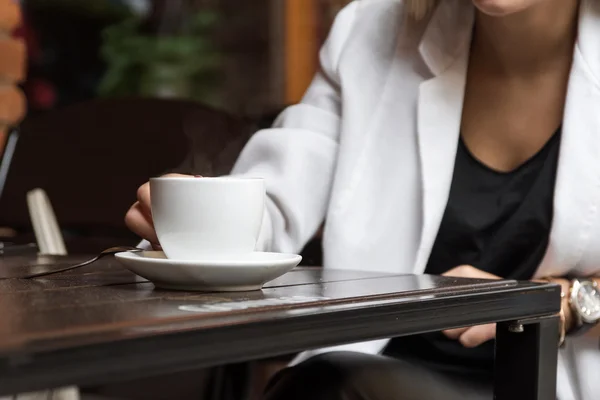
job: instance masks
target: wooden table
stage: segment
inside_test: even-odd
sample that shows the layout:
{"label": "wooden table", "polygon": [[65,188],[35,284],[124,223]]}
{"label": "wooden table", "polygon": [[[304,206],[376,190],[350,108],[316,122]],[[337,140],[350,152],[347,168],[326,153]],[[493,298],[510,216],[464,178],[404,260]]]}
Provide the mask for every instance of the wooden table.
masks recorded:
{"label": "wooden table", "polygon": [[[152,284],[124,270],[112,258],[80,270],[36,280],[4,279],[0,281],[0,395],[68,385],[91,385],[262,358],[331,345],[432,331],[468,325],[498,322],[496,369],[496,399],[555,399],[558,326],[556,315],[560,307],[560,287],[553,285],[524,282],[468,280],[430,276],[395,275],[346,271],[325,271],[319,268],[298,269],[268,284],[263,291],[240,293],[192,293],[155,290]],[[0,278],[8,278],[80,261],[83,257],[11,257],[0,259]]]}

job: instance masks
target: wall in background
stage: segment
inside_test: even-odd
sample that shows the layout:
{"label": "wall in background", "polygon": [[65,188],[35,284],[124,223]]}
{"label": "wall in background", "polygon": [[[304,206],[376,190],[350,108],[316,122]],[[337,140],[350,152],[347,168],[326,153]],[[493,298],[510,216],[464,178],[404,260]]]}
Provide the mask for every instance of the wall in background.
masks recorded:
{"label": "wall in background", "polygon": [[10,0],[0,0],[0,150],[4,148],[6,138],[8,129],[20,121],[24,114],[26,108],[24,95],[18,85],[23,80],[25,73],[25,48],[23,42],[20,38],[14,36],[14,32],[21,22],[20,3]]}

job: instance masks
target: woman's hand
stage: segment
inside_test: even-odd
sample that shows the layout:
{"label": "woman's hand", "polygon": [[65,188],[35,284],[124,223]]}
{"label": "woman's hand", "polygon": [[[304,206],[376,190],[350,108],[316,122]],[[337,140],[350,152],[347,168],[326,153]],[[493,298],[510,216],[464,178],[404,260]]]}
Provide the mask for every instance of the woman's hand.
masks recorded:
{"label": "woman's hand", "polygon": [[[442,331],[446,336],[452,339],[457,340],[465,347],[470,348],[476,347],[490,340],[495,338],[496,332],[496,324],[486,324],[488,325],[483,325],[453,329]],[[470,266],[459,266],[443,274],[443,276],[480,279],[488,279],[497,280],[502,278]]]}
{"label": "woman's hand", "polygon": [[[137,190],[137,202],[130,208],[125,217],[125,223],[129,229],[142,238],[150,242],[154,248],[159,248],[158,239],[155,230],[152,218],[151,206],[150,189],[149,183],[146,183]],[[164,177],[185,177],[188,175],[174,174],[168,174]]]}
{"label": "woman's hand", "polygon": [[[495,338],[496,332],[496,324],[488,324],[476,326],[460,328],[443,331],[446,336],[452,339],[460,341],[463,346],[469,348],[476,347],[490,340]],[[502,278],[470,266],[459,266],[442,275],[444,276],[468,278],[483,279],[500,279]],[[568,300],[565,296],[563,299],[563,308],[565,315],[565,319],[567,331],[569,331],[573,323],[573,319],[568,304]],[[557,279],[549,280],[553,283],[560,284],[564,293],[569,293],[570,282],[565,279]],[[548,280],[542,280],[541,282],[548,282]]]}

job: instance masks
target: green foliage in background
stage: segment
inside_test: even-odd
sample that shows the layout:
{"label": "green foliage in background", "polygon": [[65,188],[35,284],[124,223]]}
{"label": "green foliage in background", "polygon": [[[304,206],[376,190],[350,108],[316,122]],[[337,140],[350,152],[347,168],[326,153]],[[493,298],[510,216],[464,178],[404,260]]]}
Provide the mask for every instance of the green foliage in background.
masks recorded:
{"label": "green foliage in background", "polygon": [[216,105],[216,77],[220,64],[220,57],[212,38],[211,32],[219,19],[215,13],[207,11],[201,11],[188,18],[177,34],[146,34],[141,31],[142,21],[138,19],[129,19],[107,28],[103,33],[102,56],[107,65],[106,73],[99,87],[99,94],[103,96],[141,96],[182,98],[193,99],[206,103]]}

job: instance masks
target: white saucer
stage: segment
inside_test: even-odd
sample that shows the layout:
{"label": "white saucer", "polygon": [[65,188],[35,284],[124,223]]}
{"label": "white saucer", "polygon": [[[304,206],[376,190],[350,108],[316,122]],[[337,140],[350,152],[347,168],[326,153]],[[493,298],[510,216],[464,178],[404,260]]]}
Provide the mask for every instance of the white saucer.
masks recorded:
{"label": "white saucer", "polygon": [[299,264],[303,257],[291,254],[255,252],[246,254],[221,256],[203,260],[186,261],[167,259],[163,252],[157,251],[145,251],[147,252],[134,253],[128,252],[116,254],[116,259],[132,272],[153,282],[156,287],[174,290],[205,291],[245,291],[260,290],[264,284],[281,276],[288,272]]}

